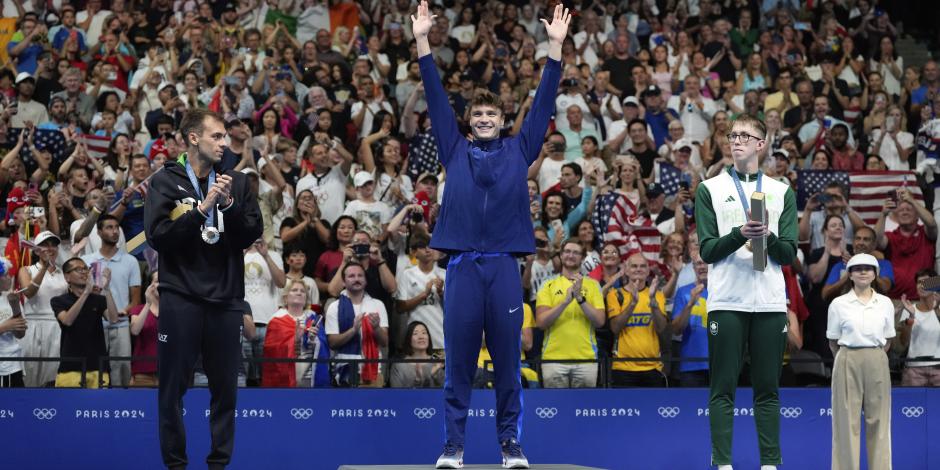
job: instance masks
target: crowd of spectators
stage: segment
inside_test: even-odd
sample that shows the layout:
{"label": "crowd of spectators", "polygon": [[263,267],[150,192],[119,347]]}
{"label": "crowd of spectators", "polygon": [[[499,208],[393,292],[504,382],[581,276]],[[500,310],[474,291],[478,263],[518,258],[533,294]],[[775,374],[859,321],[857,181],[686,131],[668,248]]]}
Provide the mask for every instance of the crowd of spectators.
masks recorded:
{"label": "crowd of spectators", "polygon": [[[430,127],[410,24],[415,2],[407,0],[290,0],[4,1],[0,32],[0,143],[0,196],[7,202],[0,228],[4,236],[10,306],[0,304],[0,356],[84,357],[86,371],[107,372],[111,386],[153,386],[159,378],[154,360],[102,361],[107,356],[154,356],[160,305],[155,253],[126,249],[141,232],[149,177],[185,148],[176,128],[187,109],[207,108],[223,114],[229,141],[222,165],[247,174],[264,216],[264,234],[245,254],[244,384],[251,386],[354,386],[430,387],[441,386],[446,255],[429,247],[446,182]],[[768,125],[761,171],[800,190],[802,170],[911,171],[910,186],[875,197],[881,216],[867,223],[850,203],[850,187],[835,182],[808,196],[800,215],[801,253],[786,271],[789,303],[789,357],[831,358],[825,335],[828,302],[848,288],[845,262],[853,253],[872,253],[881,265],[876,286],[896,302],[898,335],[892,355],[912,360],[896,367],[902,384],[940,386],[940,296],[925,290],[921,281],[936,274],[937,232],[933,187],[938,178],[940,63],[911,66],[898,53],[900,7],[868,0],[640,0],[597,2],[564,2],[577,13],[563,48],[563,69],[552,125],[527,181],[537,252],[519,260],[526,298],[521,354],[524,359],[554,361],[522,370],[530,387],[707,385],[707,361],[672,363],[668,357],[707,357],[707,266],[699,257],[693,209],[696,185],[730,166],[729,123],[741,113],[756,115]],[[481,87],[497,94],[504,117],[504,136],[520,131],[548,54],[540,19],[557,1],[432,1],[431,50],[463,133],[472,96]],[[0,361],[0,384],[48,385],[81,368],[72,363]],[[827,370],[789,361],[783,382],[787,386],[825,378]],[[262,362],[273,358],[334,359],[333,364]],[[96,297],[77,306],[89,281]],[[489,369],[480,367],[478,385],[487,386]],[[342,361],[402,358],[400,363]]]}

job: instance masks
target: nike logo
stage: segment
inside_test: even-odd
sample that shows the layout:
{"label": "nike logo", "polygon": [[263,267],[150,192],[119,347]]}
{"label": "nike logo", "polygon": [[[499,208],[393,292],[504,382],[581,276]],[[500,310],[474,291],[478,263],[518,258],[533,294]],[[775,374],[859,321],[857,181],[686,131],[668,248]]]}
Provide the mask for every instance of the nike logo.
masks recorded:
{"label": "nike logo", "polygon": [[188,190],[179,185],[177,185],[178,189],[184,192],[189,192]]}
{"label": "nike logo", "polygon": [[509,311],[510,315],[511,314],[518,310],[519,310],[520,307],[515,307],[517,308],[511,309]]}

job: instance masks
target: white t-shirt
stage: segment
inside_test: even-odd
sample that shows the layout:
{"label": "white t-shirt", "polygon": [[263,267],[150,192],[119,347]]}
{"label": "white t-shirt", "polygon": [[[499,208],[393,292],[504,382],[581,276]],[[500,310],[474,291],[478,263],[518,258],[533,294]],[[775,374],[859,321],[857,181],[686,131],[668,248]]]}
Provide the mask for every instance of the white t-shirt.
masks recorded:
{"label": "white t-shirt", "polygon": [[302,44],[310,40],[315,39],[316,32],[321,29],[330,30],[330,24],[329,11],[327,7],[320,4],[316,4],[304,9],[298,18],[296,38]]}
{"label": "white t-shirt", "polygon": [[692,102],[687,101],[685,106],[680,109],[681,99],[679,95],[673,95],[668,102],[668,108],[676,112],[685,130],[685,137],[691,141],[705,142],[709,136],[709,125],[713,115],[718,111],[714,101],[710,98],[702,97],[703,105],[702,110]]}
{"label": "white t-shirt", "polygon": [[574,95],[562,94],[556,98],[555,103],[556,107],[555,112],[555,128],[569,129],[569,124],[567,118],[567,109],[572,105],[576,105],[581,109],[583,118],[582,127],[594,127],[594,120],[587,103],[581,94]]}
{"label": "white t-shirt", "polygon": [[[385,77],[379,70],[377,64],[373,63],[372,71],[371,71],[370,75],[374,82],[379,83],[385,83]],[[377,56],[379,64],[389,67],[392,66],[390,62],[387,55],[383,53],[378,53]],[[373,62],[373,58],[367,54],[363,54],[356,59],[363,59],[368,61]]]}
{"label": "white t-shirt", "polygon": [[[391,189],[386,190],[393,181],[392,176],[387,173],[383,173],[377,179],[374,193],[374,197],[378,200],[394,205],[402,204],[391,194]],[[414,200],[414,185],[409,176],[405,174],[401,174],[397,179],[399,186],[406,201],[409,203]]]}
{"label": "white t-shirt", "polygon": [[[244,265],[245,299],[251,307],[253,322],[267,324],[273,316],[279,306],[283,303],[279,296],[280,292],[275,283],[267,263],[262,255],[255,250],[244,254]],[[281,259],[280,253],[270,250],[268,255],[275,260]]]}
{"label": "white t-shirt", "polygon": [[532,263],[530,283],[530,301],[534,302],[536,299],[536,295],[546,281],[557,275],[553,264],[550,259],[544,264],[536,258]]}
{"label": "white t-shirt", "polygon": [[305,190],[311,190],[317,202],[322,218],[333,224],[343,213],[345,201],[345,192],[347,177],[343,172],[342,164],[334,166],[326,175],[318,177],[312,173],[305,176],[297,181],[295,196]]}
{"label": "white t-shirt", "polygon": [[[906,171],[910,169],[908,161],[902,161],[894,141],[888,135],[882,140],[880,148],[876,149],[874,147],[880,138],[883,130],[879,128],[872,130],[870,137],[870,144],[869,153],[879,154],[883,159],[889,170],[898,171]],[[913,150],[914,144],[914,138],[913,134],[901,130],[897,135],[897,140],[902,148]]]}
{"label": "white t-shirt", "polygon": [[[378,112],[383,109],[388,112],[394,114],[393,108],[389,102],[385,100],[377,103],[373,101],[369,103],[365,112],[363,120],[359,130],[359,134],[360,138],[364,138],[370,134],[372,129],[374,115]],[[353,103],[350,109],[350,115],[355,116],[359,113],[363,106],[363,101],[358,101]]]}
{"label": "white t-shirt", "polygon": [[[314,304],[319,305],[320,301],[319,290],[314,279],[309,276],[303,276],[302,280],[307,290],[308,300],[308,304]],[[281,295],[282,297],[286,296],[292,281],[288,278],[286,285],[281,291]],[[279,304],[283,303],[279,298]]]}
{"label": "white t-shirt", "polygon": [[583,175],[580,185],[583,189],[587,187],[587,175],[593,172],[596,168],[600,169],[602,175],[606,176],[608,172],[608,168],[605,162],[600,157],[593,157],[589,160],[582,156],[575,159],[574,163],[578,164],[582,169]]}
{"label": "white t-shirt", "polygon": [[473,42],[474,37],[476,33],[476,29],[475,25],[465,25],[453,27],[450,32],[450,37],[454,38],[459,42],[468,44]]}
{"label": "white t-shirt", "polygon": [[569,162],[564,159],[557,161],[550,158],[545,158],[542,163],[538,176],[539,188],[543,192],[560,181],[560,177],[563,165]]}
{"label": "white t-shirt", "polygon": [[[436,289],[432,289],[431,293],[425,300],[409,313],[407,322],[420,321],[427,326],[432,342],[433,348],[440,349],[444,348],[443,316],[443,300],[438,294]],[[434,264],[430,273],[424,273],[419,266],[412,266],[405,269],[398,278],[398,289],[395,295],[396,299],[404,301],[416,297],[424,292],[429,281],[436,277],[445,280],[446,271]]]}
{"label": "white t-shirt", "polygon": [[[108,10],[99,10],[92,18],[87,31],[85,31],[86,43],[87,47],[91,49],[96,45],[102,32],[102,28],[106,19],[113,14]],[[80,24],[84,22],[88,19],[88,10],[81,10],[76,15],[76,23]]]}
{"label": "white t-shirt", "polygon": [[354,217],[358,224],[358,229],[369,233],[375,240],[382,232],[383,226],[389,223],[392,216],[392,209],[385,203],[380,201],[366,202],[357,199],[349,202],[343,214]]}
{"label": "white t-shirt", "polygon": [[[31,298],[26,299],[23,308],[23,313],[27,320],[39,318],[50,320],[55,320],[55,314],[52,310],[51,303],[51,299],[56,296],[66,293],[68,287],[61,269],[57,269],[53,272],[46,272],[36,294]],[[35,280],[41,268],[39,264],[36,264],[26,267],[31,278]]]}
{"label": "white t-shirt", "polygon": [[[0,357],[22,357],[22,349],[13,332],[0,333]],[[22,370],[22,362],[18,361],[0,361],[0,376],[6,376]],[[12,310],[9,303],[4,300],[0,300],[0,324],[12,317]]]}
{"label": "white t-shirt", "polygon": [[[356,316],[372,313],[379,313],[379,328],[388,328],[388,321],[387,312],[383,303],[371,297],[365,293],[363,299],[360,304],[353,303],[354,311]],[[340,334],[338,315],[339,301],[331,303],[326,312],[325,325],[327,335],[335,335]],[[335,357],[339,359],[362,359],[361,355],[336,354]],[[381,348],[379,348],[379,354],[380,358],[384,356]],[[340,295],[346,295],[345,289]],[[380,370],[384,369],[384,365],[380,365]],[[369,321],[366,317],[362,321]]]}
{"label": "white t-shirt", "polygon": [[[910,345],[907,354],[907,358],[927,357],[940,358],[940,321],[934,311],[921,311],[915,307],[916,312],[914,314],[915,321],[911,333]],[[940,361],[918,362],[908,363],[908,367],[920,367],[940,365]],[[904,321],[911,317],[911,313],[906,309],[901,312],[900,321]]]}

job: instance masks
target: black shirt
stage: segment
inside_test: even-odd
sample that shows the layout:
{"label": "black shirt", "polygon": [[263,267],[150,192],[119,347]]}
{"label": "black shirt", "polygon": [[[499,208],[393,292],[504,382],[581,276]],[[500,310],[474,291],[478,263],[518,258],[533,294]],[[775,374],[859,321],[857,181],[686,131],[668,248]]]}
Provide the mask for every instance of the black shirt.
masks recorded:
{"label": "black shirt", "polygon": [[[308,226],[301,234],[290,242],[285,244],[284,257],[287,258],[287,254],[296,246],[299,246],[306,256],[306,262],[302,270],[305,276],[315,277],[315,266],[320,256],[327,248],[325,244],[321,242],[313,227]],[[295,227],[300,223],[292,217],[287,217],[282,222],[279,230]],[[329,222],[321,219],[321,221],[326,227],[330,227]]]}
{"label": "black shirt", "polygon": [[655,159],[659,158],[659,154],[648,147],[646,150],[641,152],[632,149],[628,152],[635,156],[641,165],[641,177],[645,178],[652,174]]}
{"label": "black shirt", "polygon": [[610,79],[612,85],[622,92],[621,97],[636,95],[636,91],[632,76],[632,69],[641,63],[633,57],[629,57],[625,59],[621,59],[614,57],[605,61],[602,69],[610,72]]}
{"label": "black shirt", "polygon": [[[86,370],[93,371],[99,371],[99,361],[104,371],[109,371],[108,361],[100,361],[98,358],[108,356],[105,340],[102,320],[107,308],[106,297],[93,293],[88,295],[78,315],[70,326],[58,321],[61,328],[60,357],[81,357],[86,359]],[[78,297],[70,291],[52,298],[50,302],[52,308],[58,320],[58,314],[66,311],[78,301]],[[58,372],[82,371],[82,364],[78,362],[62,361],[59,365]]]}

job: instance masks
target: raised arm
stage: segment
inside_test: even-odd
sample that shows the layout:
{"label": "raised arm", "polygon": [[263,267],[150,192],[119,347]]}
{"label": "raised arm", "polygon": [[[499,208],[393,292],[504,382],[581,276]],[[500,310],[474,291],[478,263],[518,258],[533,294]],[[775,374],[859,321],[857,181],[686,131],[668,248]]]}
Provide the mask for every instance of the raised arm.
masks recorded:
{"label": "raised arm", "polygon": [[413,32],[416,42],[420,71],[424,86],[429,115],[432,123],[432,132],[437,140],[438,148],[438,157],[442,164],[447,166],[452,156],[456,153],[459,142],[464,138],[460,135],[454,111],[450,106],[447,94],[443,86],[433,58],[427,36],[436,15],[431,15],[426,0],[422,0],[417,9],[417,16],[411,16]]}

